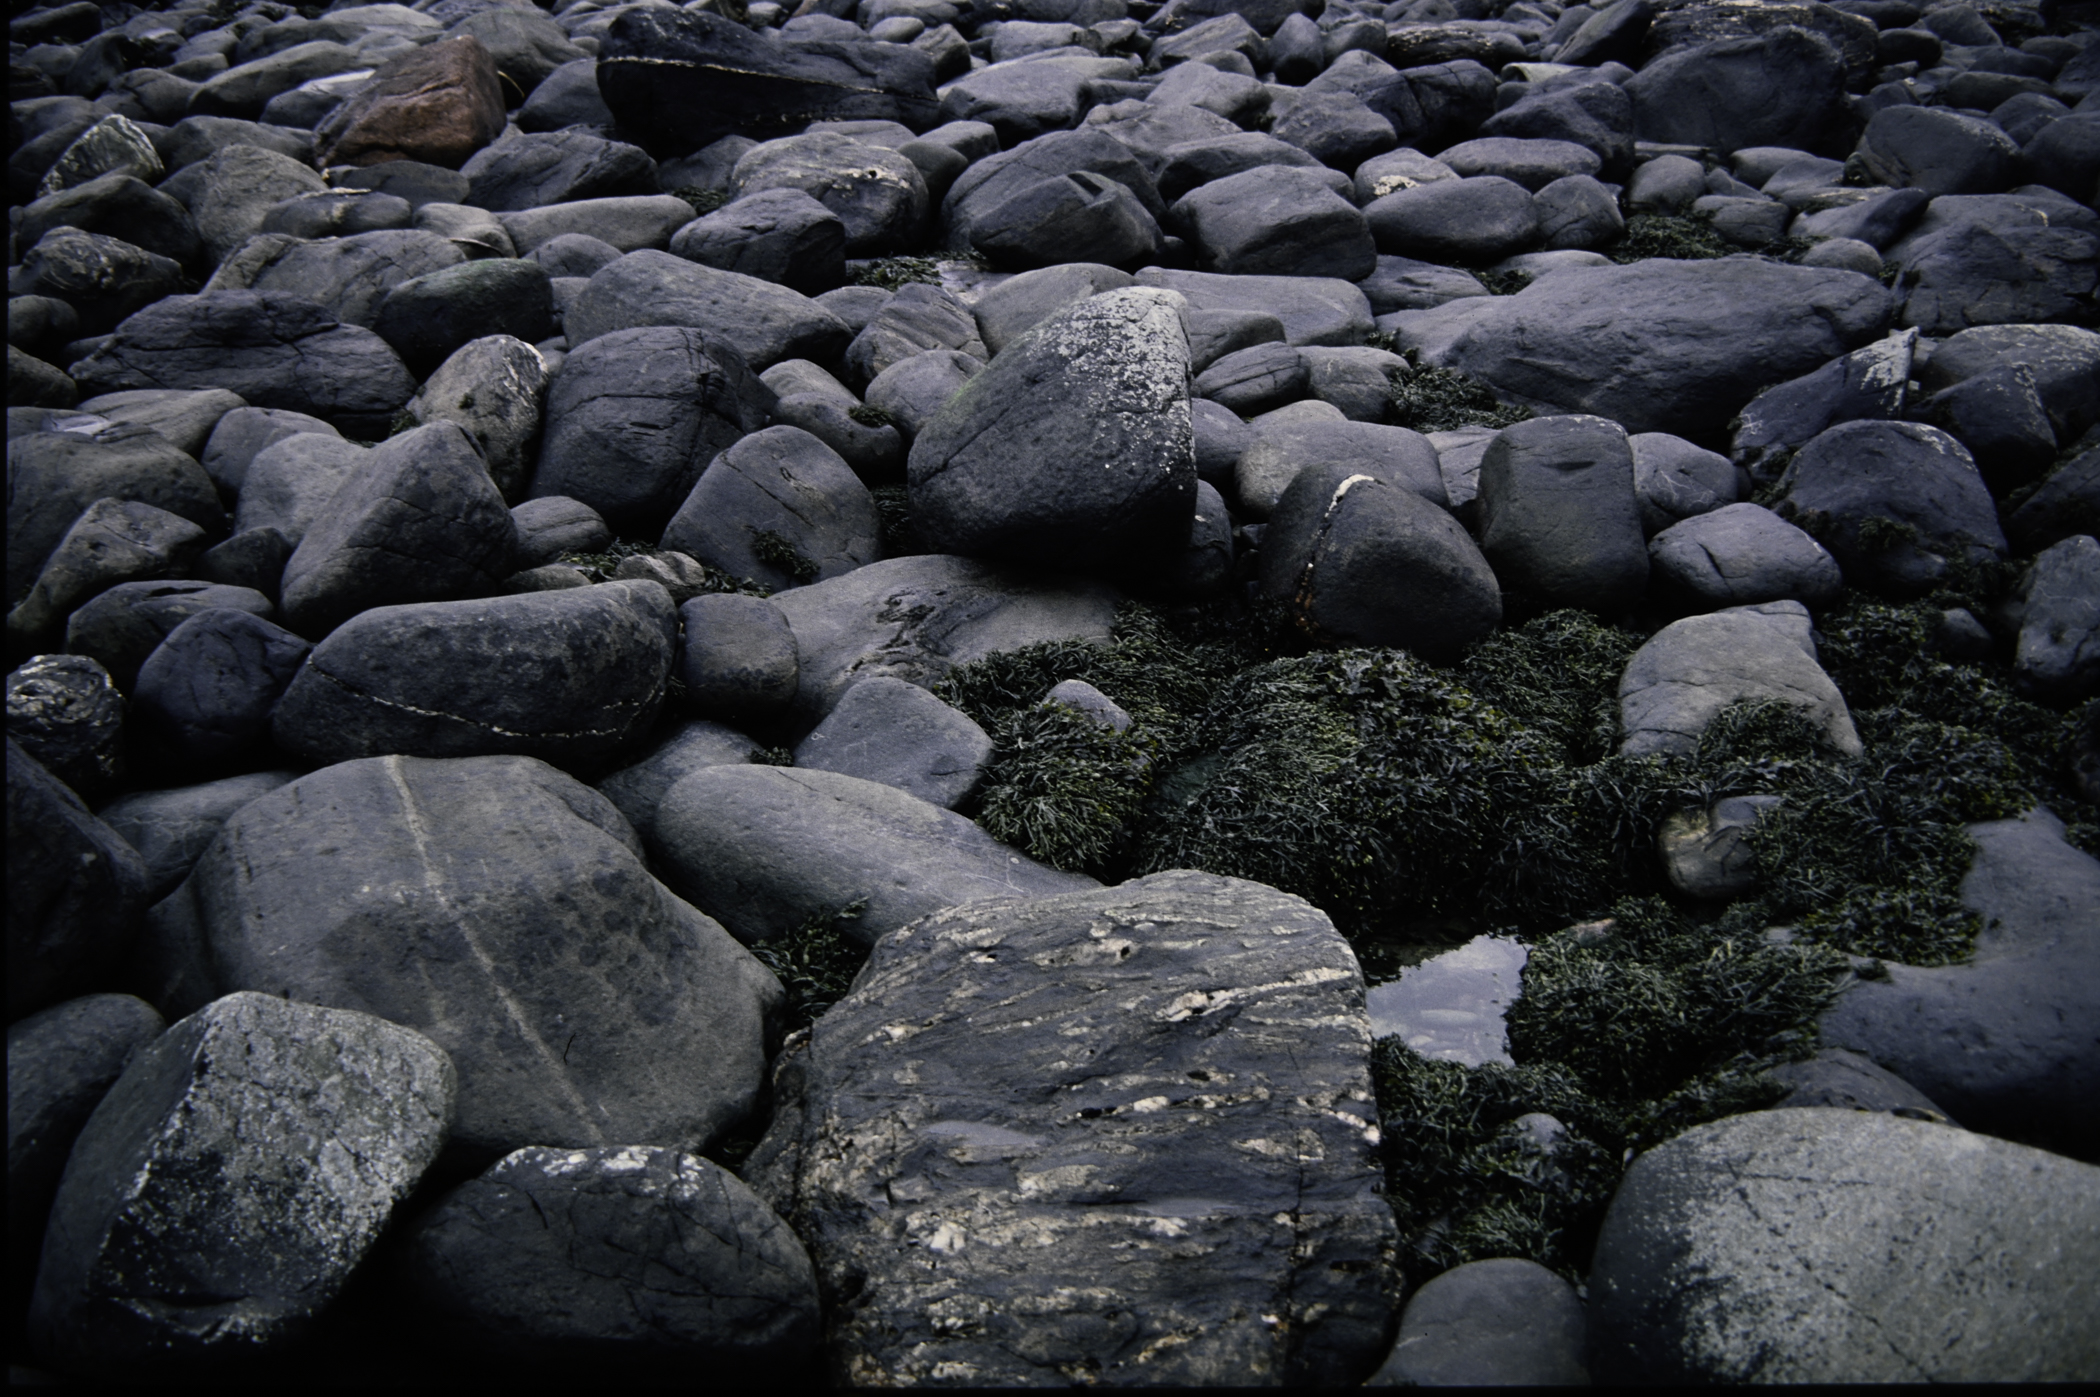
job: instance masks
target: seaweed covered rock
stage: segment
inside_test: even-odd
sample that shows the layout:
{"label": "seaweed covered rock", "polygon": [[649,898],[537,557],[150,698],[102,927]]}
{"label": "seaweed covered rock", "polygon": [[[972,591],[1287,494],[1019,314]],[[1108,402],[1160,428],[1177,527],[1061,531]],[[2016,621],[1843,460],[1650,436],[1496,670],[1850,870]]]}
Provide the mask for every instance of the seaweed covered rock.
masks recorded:
{"label": "seaweed covered rock", "polygon": [[1946,1126],[1869,1112],[1791,1109],[1755,1112],[1696,1128],[1634,1161],[1603,1229],[1589,1282],[1596,1377],[1603,1382],[1879,1382],[2068,1380],[2094,1372],[2100,1353],[2078,1298],[2100,1273],[2100,1173],[2095,1167]]}
{"label": "seaweed covered rock", "polygon": [[924,426],[913,443],[908,466],[911,509],[922,538],[944,551],[1078,570],[1155,571],[1176,559],[1187,539],[1196,486],[1189,406],[1188,342],[1182,297],[1139,287],[1092,296],[1036,325],[972,379]]}
{"label": "seaweed covered rock", "polygon": [[2100,901],[2100,860],[2064,842],[2062,823],[2044,809],[2022,817],[1968,826],[1976,852],[1958,891],[1962,906],[1984,920],[1971,963],[1925,967],[1889,964],[1886,978],[1857,980],[1822,1019],[1823,1042],[1861,1052],[1895,1072],[1967,1125],[2090,1159],[2100,1152],[2100,1132],[2079,1104],[2100,1089],[2100,1053],[2087,1026],[2100,1015],[2100,942],[2090,912]]}
{"label": "seaweed covered rock", "polygon": [[1748,699],[1774,698],[1798,707],[1817,727],[1825,743],[1840,753],[1857,755],[1862,746],[1843,697],[1817,662],[1808,609],[1797,601],[1781,601],[1751,606],[1739,606],[1677,621],[1656,633],[1629,661],[1619,691],[1623,735],[1619,750],[1629,754],[1691,754],[1709,723],[1729,704]]}
{"label": "seaweed covered rock", "polygon": [[[1379,1189],[1360,971],[1348,946],[1314,907],[1262,886],[1184,870],[1090,892],[980,905],[923,919],[880,940],[853,993],[833,1007],[776,1070],[777,1116],[745,1172],[807,1240],[827,1289],[860,1280],[829,1321],[829,1357],[852,1381],[955,1379],[985,1385],[1054,1381],[1081,1371],[1107,1381],[1347,1384],[1375,1367],[1387,1343],[1397,1235]],[[889,1086],[903,1052],[915,1083],[905,1092]]]}

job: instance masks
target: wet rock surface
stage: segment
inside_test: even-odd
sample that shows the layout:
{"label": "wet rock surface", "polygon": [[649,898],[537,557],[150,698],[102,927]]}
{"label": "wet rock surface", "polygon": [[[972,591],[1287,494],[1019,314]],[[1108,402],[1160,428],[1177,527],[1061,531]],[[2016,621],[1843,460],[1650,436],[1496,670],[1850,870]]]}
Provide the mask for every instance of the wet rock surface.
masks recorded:
{"label": "wet rock surface", "polygon": [[[253,1353],[274,1380],[815,1383],[1580,1381],[1569,1304],[1645,1162],[1695,1134],[1806,1106],[2091,1165],[2093,855],[2100,854],[2099,25],[2090,5],[1500,0],[884,0],[658,6],[459,0],[299,9],[263,0],[38,1],[10,16],[8,536],[10,1040],[108,1051],[9,1090],[35,1142],[9,1232],[18,1378],[184,1380],[186,1353]],[[460,1076],[448,1144],[402,1126],[403,1179],[347,1249],[320,1213],[250,1205],[278,1164],[182,1145],[131,1201],[52,1251],[41,1228],[77,1128],[138,1034],[252,989],[294,1015],[350,1010],[441,1043]],[[1234,993],[1279,927],[1366,968],[1370,1009],[1218,1010],[1155,1026],[1080,1007],[1121,971],[1057,956],[1099,940],[1045,907],[1172,903],[1129,940],[1165,967],[1114,993]],[[1857,1376],[1827,1326],[1738,1362],[1791,1271],[1746,1241],[1592,1374]],[[1257,1042],[1263,1100],[1193,1080],[1059,1116],[1036,1068],[967,1026],[1012,995],[1080,1018],[998,1021],[1051,1063]],[[1928,1299],[1946,1278],[1899,1265],[1865,1290],[1950,1377],[2094,1376],[2047,1294],[1990,1328],[2033,1337],[2017,1354]],[[189,1207],[231,1223],[142,1243],[173,1287],[113,1301],[110,1237]],[[2009,1237],[2076,1190],[2053,1182],[1953,1212]],[[325,1109],[276,1152],[287,1169],[366,1138]],[[1086,1188],[1184,1165],[1215,1182],[1135,1205]],[[964,924],[1033,946],[1027,965],[976,947],[887,960]],[[1216,1154],[1191,1112],[1291,1120]],[[883,995],[916,1005],[896,1040],[841,1037]],[[967,1073],[911,1081],[939,1024]],[[1968,1154],[1926,1152],[1918,1187],[1951,1190]],[[1286,1175],[1327,1190],[1317,1224],[1280,1203]],[[71,1278],[28,1325],[36,1268]],[[1045,1249],[982,1242],[1042,1222]]]}

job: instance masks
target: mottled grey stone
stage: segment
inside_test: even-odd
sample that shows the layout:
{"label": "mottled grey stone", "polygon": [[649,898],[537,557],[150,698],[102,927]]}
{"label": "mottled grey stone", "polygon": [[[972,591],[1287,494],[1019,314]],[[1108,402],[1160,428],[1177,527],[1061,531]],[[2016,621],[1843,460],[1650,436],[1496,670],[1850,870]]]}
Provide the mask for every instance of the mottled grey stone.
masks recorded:
{"label": "mottled grey stone", "polygon": [[1845,582],[1836,561],[1811,536],[1759,505],[1737,502],[1677,523],[1656,534],[1648,543],[1655,585],[1698,609],[1715,608],[1790,599],[1818,606],[1835,598]]}
{"label": "mottled grey stone", "polygon": [[220,999],[183,1020],[134,1058],[82,1129],[54,1205],[28,1326],[37,1350],[74,1371],[136,1374],[144,1364],[267,1353],[296,1338],[336,1294],[445,1141],[459,1081],[445,1052],[418,1032],[368,1015],[246,992]]}
{"label": "mottled grey stone", "polygon": [[833,1312],[829,1358],[849,1381],[953,1381],[990,1386],[1068,1381],[1073,1372],[1111,1383],[1347,1385],[1375,1366],[1390,1336],[1397,1238],[1381,1184],[1361,971],[1325,916],[1297,898],[1239,880],[1179,870],[1107,889],[954,908],[881,939],[853,990],[784,1055],[775,1077],[779,1109],[745,1173],[809,1243],[822,1285],[857,1277],[856,1304]]}
{"label": "mottled grey stone", "polygon": [[1753,1112],[1700,1126],[1636,1158],[1622,1181],[1600,1235],[1589,1282],[1594,1370],[1604,1383],[2037,1381],[2085,1379],[2100,1368],[2100,1347],[2085,1302],[2100,1266],[2100,1168],[1955,1128],[1876,1113],[1809,1108]]}
{"label": "mottled grey stone", "polygon": [[991,739],[975,721],[914,683],[874,674],[851,685],[824,719],[793,749],[797,769],[830,771],[896,787],[933,804],[953,810],[976,788],[994,748]]}
{"label": "mottled grey stone", "polygon": [[1622,754],[1692,754],[1709,721],[1730,703],[1746,699],[1777,699],[1798,707],[1831,747],[1849,756],[1863,750],[1842,695],[1817,663],[1809,613],[1799,601],[1781,601],[1717,611],[1677,621],[1657,632],[1631,658],[1619,684]]}

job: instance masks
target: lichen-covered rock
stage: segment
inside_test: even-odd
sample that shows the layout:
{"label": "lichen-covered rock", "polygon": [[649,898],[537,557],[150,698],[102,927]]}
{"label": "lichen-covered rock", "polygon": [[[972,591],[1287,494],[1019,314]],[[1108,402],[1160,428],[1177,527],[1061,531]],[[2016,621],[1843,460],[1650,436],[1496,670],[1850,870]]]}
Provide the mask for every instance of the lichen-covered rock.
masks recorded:
{"label": "lichen-covered rock", "polygon": [[231,1357],[274,1349],[296,1336],[335,1295],[444,1142],[458,1082],[446,1052],[417,1032],[366,1014],[244,993],[221,998],[180,1022],[134,1058],[89,1120],[75,1145],[52,1212],[30,1318],[31,1341],[46,1359],[75,1370],[120,1371],[156,1361]]}
{"label": "lichen-covered rock", "polygon": [[1067,568],[1139,570],[1178,558],[1193,514],[1196,478],[1189,401],[1188,342],[1180,295],[1128,287],[1088,298],[1046,319],[1017,340],[935,414],[915,439],[908,465],[911,508],[920,535],[944,551]]}
{"label": "lichen-covered rock", "polygon": [[1752,1112],[1698,1127],[1637,1158],[1621,1183],[1603,1227],[1589,1280],[1594,1372],[1605,1383],[1743,1383],[1998,1382],[2090,1379],[2100,1368],[2100,1340],[2087,1303],[2100,1279],[2100,1169],[2024,1146],[1884,1113],[1808,1108]]}
{"label": "lichen-covered rock", "polygon": [[1255,883],[1180,870],[1097,891],[960,908],[915,922],[880,941],[855,987],[785,1057],[775,1076],[781,1108],[745,1172],[757,1190],[798,1227],[836,1304],[829,1320],[830,1359],[851,1383],[1344,1385],[1362,1380],[1383,1356],[1390,1330],[1397,1231],[1381,1192],[1361,973],[1347,944],[1310,904]]}

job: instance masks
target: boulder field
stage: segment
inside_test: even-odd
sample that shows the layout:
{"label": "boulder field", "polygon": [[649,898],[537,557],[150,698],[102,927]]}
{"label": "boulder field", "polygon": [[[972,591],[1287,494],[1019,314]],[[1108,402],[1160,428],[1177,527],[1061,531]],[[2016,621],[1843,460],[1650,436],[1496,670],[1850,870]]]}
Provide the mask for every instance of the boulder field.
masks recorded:
{"label": "boulder field", "polygon": [[410,0],[37,0],[9,17],[7,568],[8,1327],[11,1381],[1202,1387],[2100,1380],[2100,253],[2100,5],[2090,0]]}

